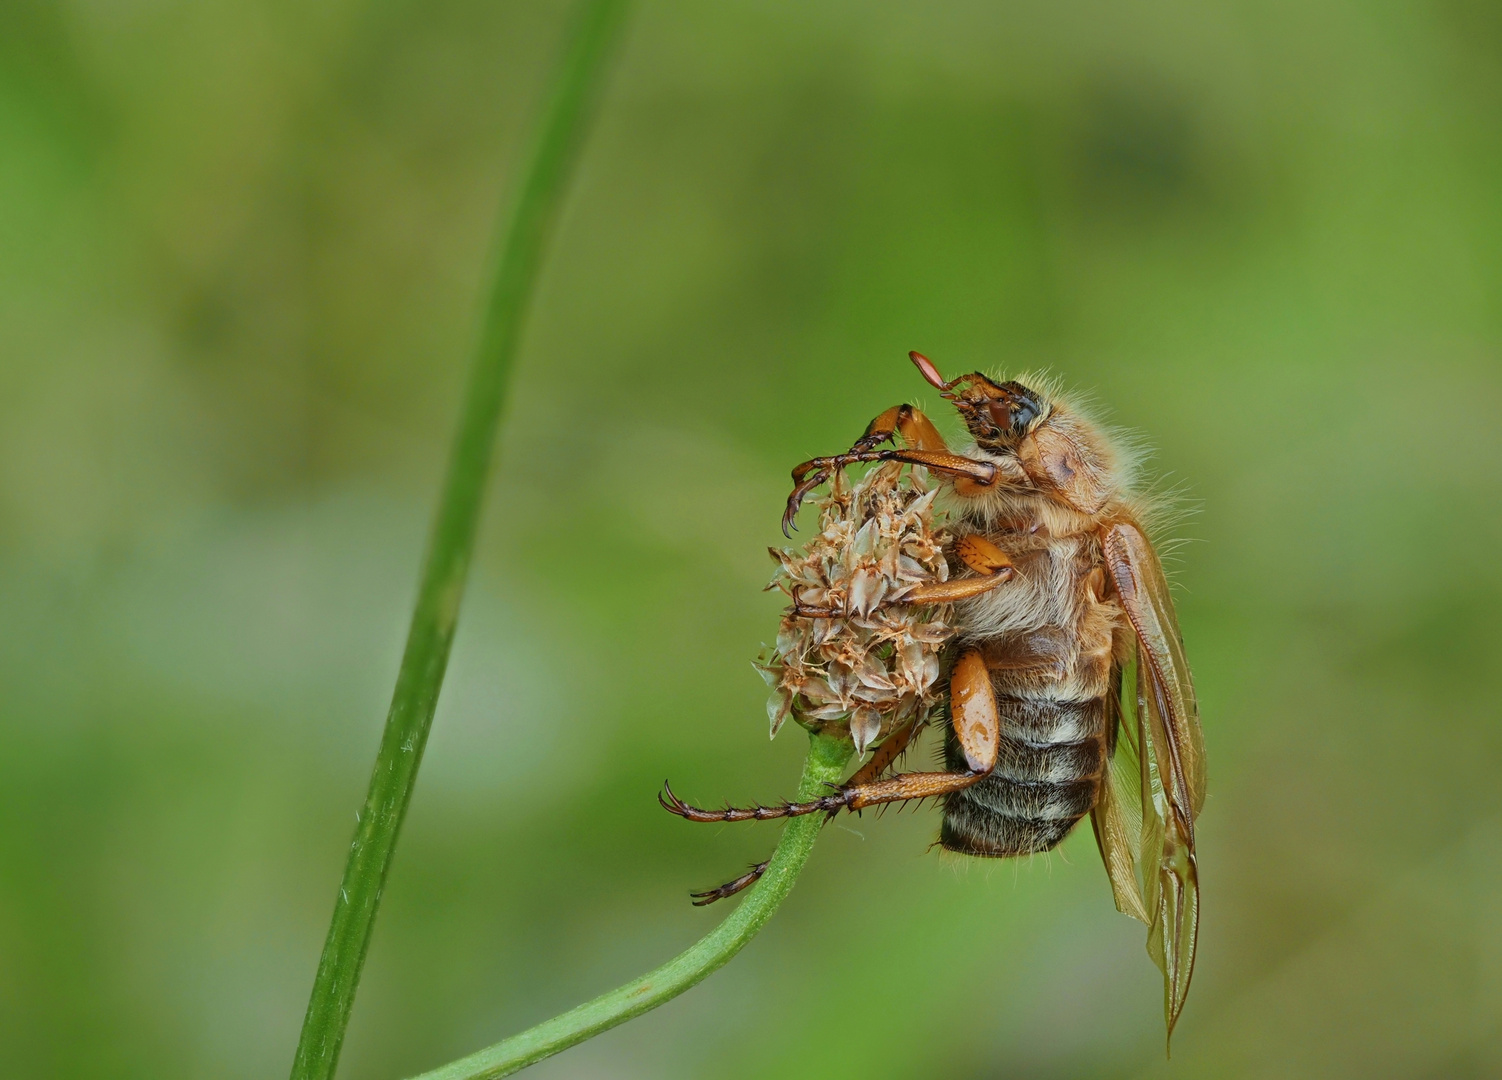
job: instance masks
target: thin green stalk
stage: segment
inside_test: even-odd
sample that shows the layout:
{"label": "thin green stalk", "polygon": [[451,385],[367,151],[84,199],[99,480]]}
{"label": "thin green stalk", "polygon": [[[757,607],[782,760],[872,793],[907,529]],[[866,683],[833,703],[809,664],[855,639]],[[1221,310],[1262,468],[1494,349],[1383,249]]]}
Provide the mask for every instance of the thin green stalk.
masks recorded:
{"label": "thin green stalk", "polygon": [[319,966],[291,1072],[292,1080],[329,1080],[334,1073],[395,845],[412,793],[447,664],[475,540],[484,489],[526,309],[536,281],[546,243],[555,224],[602,70],[622,22],[624,0],[586,0],[556,81],[515,202],[501,236],[496,269],[445,480],[431,532],[409,634],[366,799],[357,826]]}
{"label": "thin green stalk", "polygon": [[[823,823],[823,815],[810,815],[789,820],[765,874],[725,920],[693,946],[655,970],[600,997],[483,1050],[421,1075],[413,1080],[497,1080],[645,1013],[688,990],[732,959],[763,926],[790,891],[809,854]],[[827,785],[838,783],[853,751],[848,741],[813,735],[797,797],[802,801],[828,792]]]}

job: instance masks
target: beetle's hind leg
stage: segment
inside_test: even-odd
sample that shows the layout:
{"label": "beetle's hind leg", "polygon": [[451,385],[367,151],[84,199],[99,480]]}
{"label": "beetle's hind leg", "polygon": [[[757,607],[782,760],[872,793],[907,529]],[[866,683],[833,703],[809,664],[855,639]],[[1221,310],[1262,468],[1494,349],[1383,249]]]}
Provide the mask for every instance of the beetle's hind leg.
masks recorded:
{"label": "beetle's hind leg", "polygon": [[988,669],[979,650],[969,649],[959,657],[950,680],[950,724],[965,754],[967,770],[955,772],[916,772],[897,775],[884,780],[867,779],[859,772],[827,795],[801,802],[787,802],[774,806],[729,807],[710,811],[682,802],[666,783],[658,800],[665,809],[686,819],[701,823],[776,819],[824,812],[832,815],[842,810],[860,810],[871,805],[916,800],[949,794],[979,782],[996,766],[1000,739],[999,712]]}
{"label": "beetle's hind leg", "polygon": [[842,810],[859,810],[879,804],[917,800],[949,794],[972,785],[985,777],[986,771],[968,770],[963,772],[919,772],[903,774],[869,784],[834,786],[831,794],[801,802],[785,802],[771,806],[759,804],[711,810],[696,807],[681,801],[666,784],[658,800],[666,810],[693,822],[711,823],[788,818],[823,812],[832,815]]}
{"label": "beetle's hind leg", "polygon": [[770,859],[752,866],[748,872],[728,882],[709,890],[690,894],[694,906],[704,906],[737,894],[760,879],[770,865]]}
{"label": "beetle's hind leg", "polygon": [[870,784],[883,775],[886,771],[905,751],[925,724],[916,719],[895,732],[874,749],[869,760],[847,780],[845,786],[858,786]]}
{"label": "beetle's hind leg", "polygon": [[[906,749],[923,726],[919,721],[915,720],[888,737],[873,752],[871,757],[847,782],[847,786],[868,784],[880,777]],[[748,872],[713,889],[691,894],[693,906],[704,906],[737,894],[756,882],[767,870],[770,860],[753,865]]]}

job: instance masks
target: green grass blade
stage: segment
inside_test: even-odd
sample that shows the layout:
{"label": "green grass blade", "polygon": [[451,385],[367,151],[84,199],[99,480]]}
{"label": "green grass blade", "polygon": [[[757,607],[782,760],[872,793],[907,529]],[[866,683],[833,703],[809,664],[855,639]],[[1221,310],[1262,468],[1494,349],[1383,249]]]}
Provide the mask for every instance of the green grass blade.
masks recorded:
{"label": "green grass blade", "polygon": [[[792,888],[823,825],[825,814],[813,814],[789,820],[765,874],[724,921],[692,947],[653,971],[572,1010],[478,1052],[421,1075],[413,1080],[497,1080],[643,1014],[688,990],[728,962],[762,928]],[[849,742],[822,736],[813,736],[797,798],[804,801],[829,792],[826,785],[838,783],[853,751]]]}
{"label": "green grass blade", "polygon": [[292,1080],[327,1080],[334,1074],[387,873],[414,785],[444,676],[474,545],[483,494],[524,316],[582,138],[589,109],[622,22],[624,0],[587,0],[558,75],[511,213],[503,230],[494,280],[422,572],[417,601],[379,751],[327,935],[291,1073]]}

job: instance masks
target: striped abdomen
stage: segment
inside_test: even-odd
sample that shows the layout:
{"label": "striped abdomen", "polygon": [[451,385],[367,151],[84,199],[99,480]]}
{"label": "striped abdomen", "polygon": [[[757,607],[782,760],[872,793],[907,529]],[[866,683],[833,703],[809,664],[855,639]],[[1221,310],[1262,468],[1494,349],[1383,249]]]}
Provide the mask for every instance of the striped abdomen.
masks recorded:
{"label": "striped abdomen", "polygon": [[[1003,857],[1046,851],[1058,844],[1078,821],[1094,807],[1107,761],[1108,714],[1105,696],[1083,701],[1054,701],[1039,697],[1009,697],[997,686],[1001,738],[998,762],[993,772],[978,783],[947,797],[940,841],[943,848],[968,855]],[[964,770],[966,759],[951,731],[945,742],[948,769]]]}

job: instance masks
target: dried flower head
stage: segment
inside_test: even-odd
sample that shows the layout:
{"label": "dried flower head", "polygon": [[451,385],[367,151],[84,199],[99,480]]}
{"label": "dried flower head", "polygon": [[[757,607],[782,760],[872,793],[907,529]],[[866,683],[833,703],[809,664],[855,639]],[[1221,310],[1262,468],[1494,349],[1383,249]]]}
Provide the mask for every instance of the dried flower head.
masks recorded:
{"label": "dried flower head", "polygon": [[939,651],[955,631],[945,622],[949,605],[918,607],[901,602],[918,585],[946,580],[950,572],[944,551],[949,537],[938,526],[933,508],[934,491],[926,487],[917,470],[891,462],[873,469],[852,486],[836,472],[827,495],[820,500],[820,532],[801,549],[768,549],[779,566],[768,588],[779,588],[794,601],[782,618],[776,644],[765,649],[756,666],[773,691],[767,704],[773,738],[789,715],[811,731],[849,735],[859,753],[910,720],[925,721],[938,699]]}

